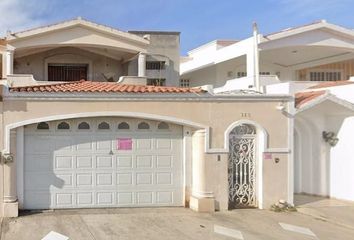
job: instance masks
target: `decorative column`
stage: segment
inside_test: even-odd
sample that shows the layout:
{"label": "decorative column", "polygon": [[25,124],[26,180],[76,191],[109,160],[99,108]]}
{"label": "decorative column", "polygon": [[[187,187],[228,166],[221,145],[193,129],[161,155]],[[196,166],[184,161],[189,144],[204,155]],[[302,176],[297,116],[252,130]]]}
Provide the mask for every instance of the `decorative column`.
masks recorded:
{"label": "decorative column", "polygon": [[6,69],[7,75],[9,75],[13,74],[14,57],[14,50],[7,50],[6,55],[7,55],[6,60],[7,65]]}
{"label": "decorative column", "polygon": [[12,154],[16,152],[16,130],[11,130],[10,135],[10,144],[11,154],[6,154],[2,157],[4,163],[3,167],[4,171],[4,200],[3,198],[4,204],[4,217],[17,217],[18,215],[17,189],[16,184],[17,184],[16,173],[16,155]]}
{"label": "decorative column", "polygon": [[2,55],[2,74],[1,78],[3,79],[7,78],[7,52],[5,51],[1,53]]}
{"label": "decorative column", "polygon": [[207,168],[206,164],[205,141],[205,130],[198,130],[193,133],[192,142],[192,195],[190,198],[190,208],[196,211],[201,212],[215,212],[215,202],[214,197],[212,192],[208,190],[207,181]]}
{"label": "decorative column", "polygon": [[146,75],[146,54],[144,53],[139,53],[138,60],[138,77],[145,77]]}

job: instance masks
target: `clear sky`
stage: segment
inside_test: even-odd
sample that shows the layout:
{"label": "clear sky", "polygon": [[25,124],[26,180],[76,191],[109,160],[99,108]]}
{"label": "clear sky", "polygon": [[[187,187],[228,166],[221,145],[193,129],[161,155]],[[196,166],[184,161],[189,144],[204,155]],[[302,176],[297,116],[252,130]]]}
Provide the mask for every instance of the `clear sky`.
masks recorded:
{"label": "clear sky", "polygon": [[313,22],[321,19],[350,28],[354,28],[354,0],[261,0],[257,1],[233,0],[0,0],[0,30],[2,35],[9,29],[14,31],[52,23],[81,16],[88,20],[120,29],[125,31],[130,30],[158,30],[181,31],[181,53],[185,55],[187,51],[207,42],[217,39],[242,39],[251,35],[252,21],[257,21],[261,33],[265,34],[291,27]]}

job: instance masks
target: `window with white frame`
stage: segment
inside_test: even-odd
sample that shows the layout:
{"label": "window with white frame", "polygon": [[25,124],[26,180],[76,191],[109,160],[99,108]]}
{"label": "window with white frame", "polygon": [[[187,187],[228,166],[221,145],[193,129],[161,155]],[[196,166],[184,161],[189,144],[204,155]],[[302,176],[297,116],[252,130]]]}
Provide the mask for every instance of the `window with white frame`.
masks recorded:
{"label": "window with white frame", "polygon": [[270,72],[259,72],[259,75],[270,75]]}
{"label": "window with white frame", "polygon": [[312,81],[338,81],[342,79],[342,72],[340,71],[322,70],[318,70],[314,71],[310,71],[309,74],[309,80]]}
{"label": "window with white frame", "polygon": [[188,79],[180,79],[180,87],[190,87],[190,80]]}
{"label": "window with white frame", "polygon": [[[237,72],[237,78],[247,77],[245,76],[247,76],[247,72]],[[259,75],[270,75],[270,72],[266,71],[261,71],[263,72],[259,72]]]}
{"label": "window with white frame", "polygon": [[162,78],[148,78],[147,81],[147,85],[156,86],[165,86],[166,84],[166,79]]}
{"label": "window with white frame", "polygon": [[247,76],[247,72],[237,72],[237,78],[247,77],[245,76]]}
{"label": "window with white frame", "polygon": [[165,69],[165,62],[163,61],[147,61],[146,64],[146,69],[149,70],[161,70]]}

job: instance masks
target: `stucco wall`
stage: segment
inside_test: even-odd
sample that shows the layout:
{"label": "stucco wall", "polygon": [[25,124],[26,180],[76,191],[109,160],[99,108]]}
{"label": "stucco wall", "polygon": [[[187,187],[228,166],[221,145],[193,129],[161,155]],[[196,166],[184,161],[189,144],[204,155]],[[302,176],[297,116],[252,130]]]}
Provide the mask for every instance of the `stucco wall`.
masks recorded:
{"label": "stucco wall", "polygon": [[46,63],[84,63],[89,65],[88,70],[88,79],[96,81],[106,81],[102,74],[104,74],[108,79],[111,75],[117,81],[121,75],[125,75],[122,64],[120,61],[101,55],[95,54],[78,48],[68,47],[62,47],[23,57],[19,58],[15,58],[14,71],[15,74],[33,74],[35,79],[41,81],[47,80],[46,67],[47,69]]}
{"label": "stucco wall", "polygon": [[155,32],[143,31],[141,32],[137,31],[132,31],[130,32],[142,36],[149,35],[150,43],[147,49],[147,61],[165,61],[166,65],[165,69],[162,73],[155,71],[147,70],[146,73],[149,78],[166,78],[166,86],[178,86],[179,84],[180,53],[180,38],[179,33],[173,32]]}
{"label": "stucco wall", "polygon": [[[227,80],[229,80],[237,78],[237,72],[247,72],[246,56],[241,56],[241,57],[220,63],[207,67],[188,73],[182,75],[181,78],[190,80],[190,86],[194,87],[196,86],[209,85],[213,85],[215,88],[224,86]],[[293,80],[292,74],[293,76],[294,71],[289,68],[279,66],[270,62],[267,62],[266,59],[261,58],[260,63],[260,72],[268,72],[272,75],[279,75],[281,81],[288,81]]]}
{"label": "stucco wall", "polygon": [[[122,102],[106,101],[87,102],[81,101],[74,102],[66,101],[19,101],[4,101],[3,121],[2,130],[7,125],[26,120],[64,114],[70,114],[90,112],[102,112],[106,111],[113,112],[132,112],[153,114],[161,116],[167,116],[194,122],[203,125],[209,126],[211,130],[210,138],[211,148],[224,148],[224,134],[227,128],[233,123],[241,119],[243,114],[247,112],[248,119],[253,121],[264,127],[269,135],[268,140],[268,148],[288,148],[288,118],[275,108],[279,103],[279,101],[266,102],[265,100],[253,102],[237,101],[224,102],[198,101],[167,101],[163,102],[159,101],[126,101]],[[269,160],[262,165],[264,170],[263,177],[263,190],[264,207],[267,208],[272,204],[280,199],[287,199],[287,167],[288,153],[280,154],[280,163],[276,164]],[[217,209],[224,210],[228,209],[228,182],[227,177],[228,153],[222,153],[219,162],[216,154],[206,154],[207,168],[207,184],[214,193],[216,202]],[[186,159],[186,164],[190,164],[191,159]],[[1,138],[1,144],[4,148],[4,142]]]}

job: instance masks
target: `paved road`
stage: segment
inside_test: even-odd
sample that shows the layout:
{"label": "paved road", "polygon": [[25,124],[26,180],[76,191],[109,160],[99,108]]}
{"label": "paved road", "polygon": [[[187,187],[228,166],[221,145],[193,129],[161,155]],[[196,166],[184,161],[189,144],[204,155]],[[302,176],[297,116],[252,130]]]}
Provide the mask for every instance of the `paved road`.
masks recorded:
{"label": "paved road", "polygon": [[102,209],[80,210],[63,210],[51,212],[22,215],[18,218],[3,220],[1,232],[1,240],[24,239],[39,240],[52,231],[68,236],[70,240],[111,239],[184,239],[238,239],[253,240],[257,239],[271,240],[326,239],[343,239],[347,240],[354,239],[354,229],[327,222],[322,219],[300,213],[277,213],[266,210],[246,209],[222,212],[217,212],[213,214],[197,213],[185,208],[170,208],[138,209]]}

